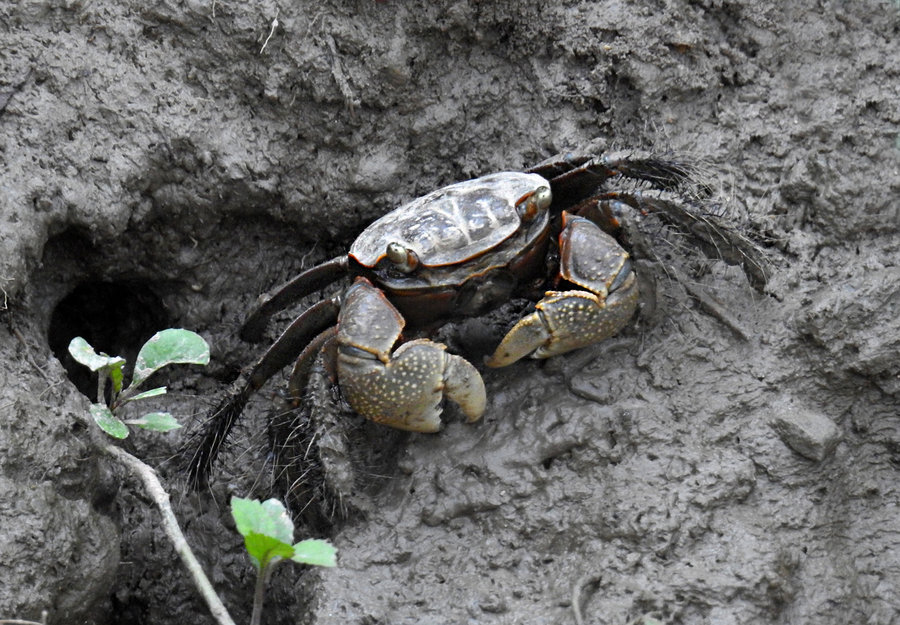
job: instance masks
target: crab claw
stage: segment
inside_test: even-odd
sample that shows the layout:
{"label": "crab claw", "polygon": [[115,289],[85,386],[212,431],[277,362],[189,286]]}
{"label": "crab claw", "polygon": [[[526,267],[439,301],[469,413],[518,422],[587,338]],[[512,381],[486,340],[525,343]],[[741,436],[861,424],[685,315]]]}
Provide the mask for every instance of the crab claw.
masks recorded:
{"label": "crab claw", "polygon": [[491,357],[486,360],[487,367],[502,367],[513,363],[524,357],[547,358],[595,343],[614,335],[629,321],[635,309],[626,302],[626,306],[610,307],[610,297],[604,301],[595,294],[581,291],[561,292],[549,292],[536,306],[537,310],[519,321],[504,338]]}
{"label": "crab claw", "polygon": [[355,411],[368,419],[400,429],[421,432],[434,432],[440,429],[441,400],[445,397],[457,403],[469,422],[479,419],[485,410],[486,396],[482,378],[474,366],[461,357],[447,353],[444,345],[424,339],[409,341],[390,354],[389,351],[399,337],[404,324],[402,316],[380,291],[361,277],[348,291],[339,321],[337,366],[339,383],[344,396]]}
{"label": "crab claw", "polygon": [[633,316],[638,302],[637,284],[628,255],[613,238],[587,219],[572,217],[564,212],[564,228],[560,235],[561,264],[560,278],[586,290],[549,291],[536,305],[536,311],[520,320],[509,332],[486,363],[490,367],[506,366],[524,357],[545,358],[563,353],[601,341],[619,332]]}

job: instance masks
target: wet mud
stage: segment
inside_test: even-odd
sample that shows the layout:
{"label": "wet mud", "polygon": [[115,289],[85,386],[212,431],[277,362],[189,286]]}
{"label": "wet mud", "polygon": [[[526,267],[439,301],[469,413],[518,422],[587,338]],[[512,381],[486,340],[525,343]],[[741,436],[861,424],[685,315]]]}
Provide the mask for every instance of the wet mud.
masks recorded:
{"label": "wet mud", "polygon": [[[576,623],[633,623],[649,617],[667,624],[900,622],[898,472],[900,450],[900,9],[896,2],[474,2],[357,2],[31,0],[0,5],[0,617],[90,624],[210,622],[137,481],[97,452],[84,421],[91,384],[66,377],[65,337],[88,333],[101,349],[130,354],[162,324],[194,329],[214,346],[211,366],[172,371],[161,403],[189,426],[169,436],[136,433],[127,447],[160,470],[186,532],[237,622],[248,622],[254,574],[227,514],[229,496],[308,498],[314,507],[298,514],[298,533],[330,537],[340,550],[337,569],[280,568],[272,580],[266,623]],[[468,426],[451,408],[444,431],[432,436],[388,433],[351,415],[317,374],[309,416],[283,415],[281,375],[254,397],[208,492],[188,492],[177,454],[229,382],[262,348],[237,338],[239,325],[258,295],[302,269],[343,252],[364,225],[403,202],[446,184],[494,171],[520,169],[571,149],[686,155],[701,166],[728,218],[761,245],[771,262],[767,287],[754,290],[740,269],[690,253],[676,234],[658,238],[655,259],[633,249],[643,281],[642,309],[630,326],[611,340],[566,356],[484,372],[489,402],[482,422]],[[319,460],[309,470],[314,486],[287,494],[269,443],[269,424],[311,419]],[[506,317],[445,329],[442,338],[473,358]],[[266,332],[270,341],[299,309],[281,313]]]}

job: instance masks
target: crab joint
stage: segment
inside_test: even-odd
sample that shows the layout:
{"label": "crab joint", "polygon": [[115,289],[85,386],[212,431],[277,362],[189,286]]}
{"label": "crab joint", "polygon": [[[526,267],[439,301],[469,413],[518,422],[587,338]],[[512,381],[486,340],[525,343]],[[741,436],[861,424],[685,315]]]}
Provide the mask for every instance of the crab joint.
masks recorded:
{"label": "crab joint", "polygon": [[520,217],[523,221],[531,221],[542,211],[548,208],[552,201],[552,195],[549,187],[541,187],[517,203],[516,209]]}
{"label": "crab joint", "polygon": [[401,271],[405,273],[410,273],[418,266],[419,262],[417,254],[412,250],[405,247],[401,244],[397,242],[390,242],[387,247],[386,254],[389,260]]}

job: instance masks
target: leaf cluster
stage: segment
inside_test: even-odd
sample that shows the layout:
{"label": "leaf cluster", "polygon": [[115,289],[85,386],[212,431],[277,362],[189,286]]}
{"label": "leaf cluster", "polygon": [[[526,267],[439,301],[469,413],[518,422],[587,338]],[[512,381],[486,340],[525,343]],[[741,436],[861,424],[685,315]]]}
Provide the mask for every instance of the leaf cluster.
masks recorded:
{"label": "leaf cluster", "polygon": [[[138,393],[139,387],[159,369],[170,364],[194,364],[205,365],[209,363],[209,347],[205,340],[196,333],[182,329],[168,329],[156,333],[141,348],[136,359],[131,384],[123,389],[125,359],[120,356],[110,356],[102,352],[98,352],[82,337],[74,337],[67,348],[75,360],[98,374],[98,401],[90,406],[90,414],[101,429],[113,438],[124,439],[129,435],[128,425],[159,432],[163,432],[182,427],[168,412],[150,412],[137,419],[124,421],[116,415],[126,403],[166,394],[167,390],[165,385]],[[103,403],[108,385],[110,390],[110,404]]]}
{"label": "leaf cluster", "polygon": [[[136,359],[131,385],[124,387],[124,358],[98,352],[82,337],[73,338],[68,349],[74,359],[98,374],[98,401],[90,406],[90,413],[99,427],[111,437],[124,440],[129,434],[128,425],[161,432],[181,427],[171,414],[164,412],[150,412],[138,419],[122,421],[117,415],[127,403],[165,394],[168,390],[162,386],[143,391],[138,390],[158,369],[171,364],[208,364],[210,355],[207,342],[194,332],[181,329],[168,329],[157,333],[142,346]],[[282,504],[276,498],[263,502],[235,497],[232,501],[232,513],[238,530],[244,537],[246,548],[257,571],[257,581],[251,625],[258,625],[261,621],[265,584],[275,564],[287,560],[310,565],[336,567],[336,549],[326,541],[313,539],[293,543],[294,526]],[[219,623],[223,625],[233,625],[233,621],[205,575],[187,543],[169,506],[169,498],[152,469],[117,446],[108,444],[103,448],[136,470],[141,475],[168,523],[166,530],[180,554]],[[109,404],[103,402],[109,390]]]}

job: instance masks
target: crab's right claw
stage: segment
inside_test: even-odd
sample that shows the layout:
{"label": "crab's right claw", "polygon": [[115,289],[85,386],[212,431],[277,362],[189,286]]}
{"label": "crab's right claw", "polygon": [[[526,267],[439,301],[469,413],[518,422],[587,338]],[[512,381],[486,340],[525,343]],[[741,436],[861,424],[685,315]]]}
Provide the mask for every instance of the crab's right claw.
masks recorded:
{"label": "crab's right claw", "polygon": [[635,292],[618,293],[604,299],[594,294],[581,291],[549,292],[537,305],[537,310],[519,321],[504,338],[491,357],[486,360],[486,366],[501,367],[511,364],[524,357],[547,358],[596,343],[616,334],[633,316],[637,299]]}
{"label": "crab's right claw", "polygon": [[509,332],[486,363],[489,367],[500,367],[509,365],[524,357],[547,358],[598,342],[614,335],[624,327],[634,314],[638,303],[637,280],[632,271],[629,256],[613,238],[587,219],[572,216],[564,212],[560,244],[561,257],[560,278],[566,282],[585,290],[549,291],[536,305],[536,311],[520,320]]}

